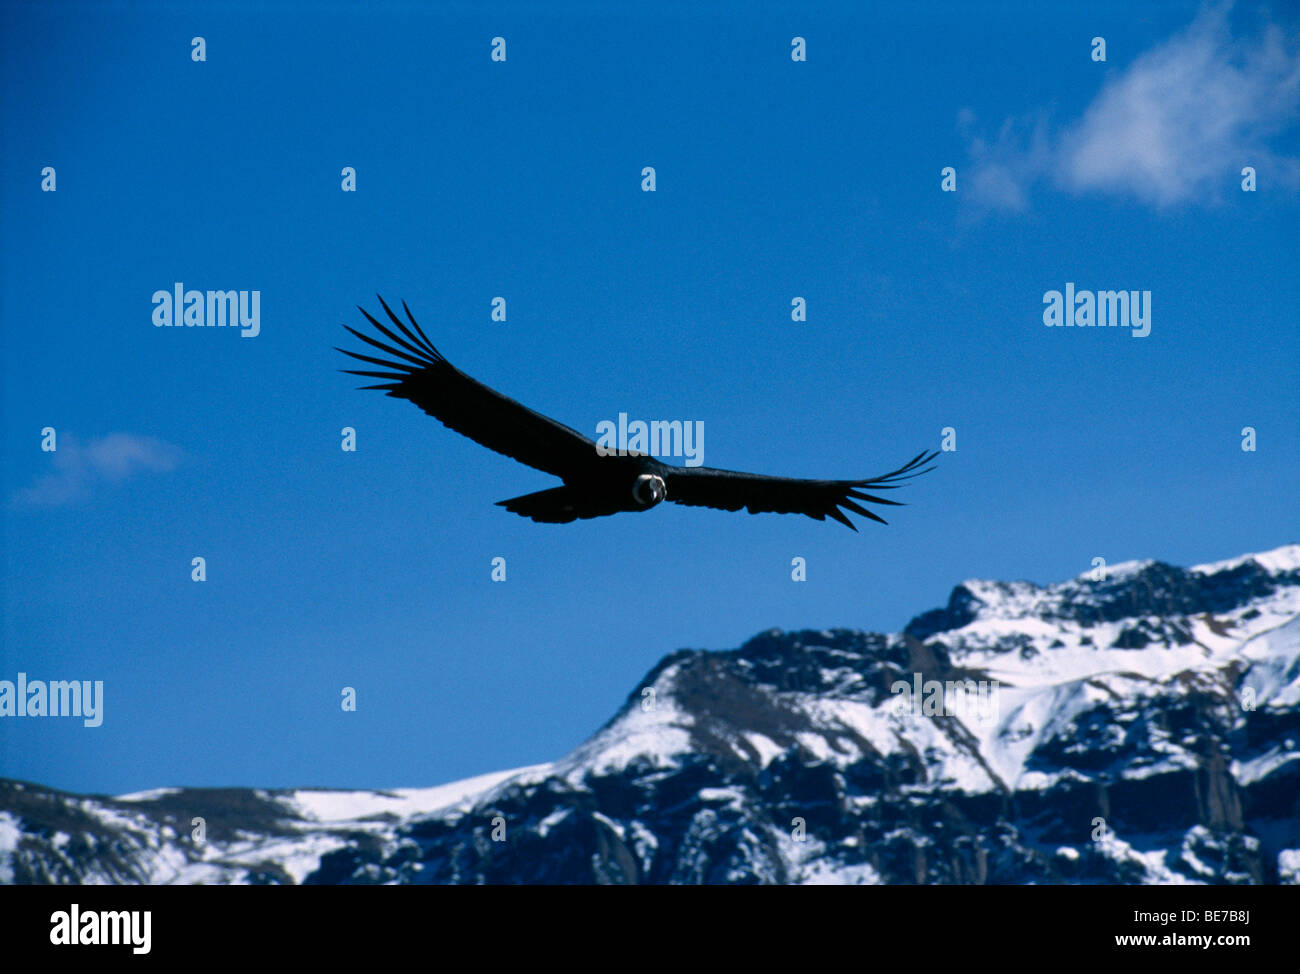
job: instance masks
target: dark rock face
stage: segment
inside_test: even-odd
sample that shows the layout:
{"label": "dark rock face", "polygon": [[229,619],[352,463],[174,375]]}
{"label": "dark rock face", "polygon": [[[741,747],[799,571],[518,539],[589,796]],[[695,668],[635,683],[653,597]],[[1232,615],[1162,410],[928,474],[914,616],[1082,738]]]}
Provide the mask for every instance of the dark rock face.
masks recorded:
{"label": "dark rock face", "polygon": [[[923,613],[895,636],[844,630],[761,633],[735,651],[680,650],[664,658],[594,737],[561,761],[484,781],[408,793],[182,790],[118,799],[73,796],[15,782],[0,782],[0,882],[491,883],[780,883],[813,882],[959,883],[1300,883],[1300,546],[1190,571],[1156,563],[1120,567],[1106,580],[1077,579],[1054,586],[972,581],[955,587],[947,607]],[[994,713],[964,709],[945,696],[939,713],[909,708],[909,690],[927,684],[989,688]],[[189,833],[197,809],[206,817],[206,839],[198,844]]]}
{"label": "dark rock face", "polygon": [[977,597],[964,586],[960,585],[953,589],[946,608],[931,610],[916,617],[905,628],[903,632],[919,640],[924,640],[937,633],[959,629],[973,621],[977,616],[976,607],[979,603]]}

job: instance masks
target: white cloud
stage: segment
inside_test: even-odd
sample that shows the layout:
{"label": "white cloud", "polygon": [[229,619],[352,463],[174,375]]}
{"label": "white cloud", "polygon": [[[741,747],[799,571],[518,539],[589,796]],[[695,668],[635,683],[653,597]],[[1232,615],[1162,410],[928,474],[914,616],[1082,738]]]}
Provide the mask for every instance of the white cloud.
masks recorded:
{"label": "white cloud", "polygon": [[1105,84],[1081,116],[1049,136],[1046,122],[1006,121],[991,144],[971,134],[976,122],[968,109],[959,114],[958,129],[969,137],[973,168],[969,181],[972,194],[984,208],[1024,210],[1033,187],[1046,181],[1071,193],[1098,193],[1131,198],[1160,207],[1186,203],[1209,203],[1238,183],[1243,166],[1255,166],[1262,179],[1293,185],[1300,183],[1300,161],[1275,155],[1269,142],[1300,121],[1300,43],[1271,25],[1250,41],[1232,38],[1226,7],[1203,11],[1187,28],[1138,57],[1127,69]]}
{"label": "white cloud", "polygon": [[74,434],[58,434],[56,451],[47,455],[52,471],[37,478],[31,486],[15,492],[13,499],[19,506],[59,506],[88,496],[96,487],[121,483],[143,473],[165,473],[175,469],[184,456],[179,448],[154,438],[124,433],[115,433],[83,443]]}

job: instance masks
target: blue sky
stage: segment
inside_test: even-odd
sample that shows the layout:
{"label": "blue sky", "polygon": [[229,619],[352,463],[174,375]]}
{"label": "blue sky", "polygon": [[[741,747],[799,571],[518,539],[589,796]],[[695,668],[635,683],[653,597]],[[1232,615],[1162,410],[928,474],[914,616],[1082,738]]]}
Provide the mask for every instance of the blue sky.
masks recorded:
{"label": "blue sky", "polygon": [[[4,607],[0,678],[104,680],[103,726],[53,718],[0,720],[0,774],[76,790],[116,793],[168,785],[413,787],[556,758],[594,732],[665,653],[681,647],[732,648],[766,627],[899,629],[969,576],[1053,581],[1086,571],[1095,557],[1193,564],[1297,541],[1300,162],[1300,18],[1285,6],[1207,10],[1188,4],[772,5],[630,7],[611,15],[594,4],[507,5],[83,4],[5,4],[0,209]],[[794,476],[852,478],[887,472],[955,428],[957,449],[907,489],[887,528],[676,507],[562,526],[535,525],[492,504],[555,482],[452,433],[410,404],[359,390],[335,350],[377,293],[406,302],[445,356],[467,373],[588,434],[616,415],[704,422],[706,465]],[[1043,327],[1043,294],[1066,285],[1152,291],[1152,333]],[[192,288],[261,290],[261,332],[153,327],[151,295],[179,281]],[[942,167],[956,167],[957,193],[940,192]],[[340,191],[342,167],[356,167],[357,193]],[[358,430],[357,452],[340,450],[341,427]],[[1258,191],[1241,191],[1242,166],[1257,168]],[[790,580],[792,557],[807,559],[808,582]],[[44,427],[57,429],[59,452],[40,451]],[[341,711],[342,687],[357,688],[358,711]],[[656,167],[657,192],[641,192],[642,167]],[[207,581],[190,581],[192,557],[207,559]],[[791,321],[792,297],[807,299],[808,321]],[[793,36],[807,38],[807,61],[790,60]],[[489,580],[495,556],[507,558],[507,582]],[[191,37],[205,37],[207,61],[191,61]],[[495,296],[507,298],[507,322],[489,319]],[[506,38],[506,62],[489,59],[492,37]],[[41,192],[43,167],[55,167],[56,192]],[[1106,62],[1089,57],[1094,36],[1106,38]],[[1257,450],[1241,450],[1243,426],[1257,430]]]}

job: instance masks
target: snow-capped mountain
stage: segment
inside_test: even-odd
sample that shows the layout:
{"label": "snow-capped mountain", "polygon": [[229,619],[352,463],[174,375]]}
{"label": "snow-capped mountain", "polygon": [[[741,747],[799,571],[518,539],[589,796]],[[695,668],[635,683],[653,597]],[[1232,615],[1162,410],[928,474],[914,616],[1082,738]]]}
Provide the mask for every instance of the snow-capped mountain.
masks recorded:
{"label": "snow-capped mountain", "polygon": [[650,671],[607,725],[569,755],[553,763],[479,777],[436,788],[373,791],[167,789],[113,798],[74,795],[0,779],[0,882],[37,883],[646,883],[1300,883],[1300,544],[1185,570],[1156,562],[1127,563],[1052,585],[971,580],[955,587],[946,606],[918,616],[898,635],[849,631],[765,632],[734,651],[680,650]]}

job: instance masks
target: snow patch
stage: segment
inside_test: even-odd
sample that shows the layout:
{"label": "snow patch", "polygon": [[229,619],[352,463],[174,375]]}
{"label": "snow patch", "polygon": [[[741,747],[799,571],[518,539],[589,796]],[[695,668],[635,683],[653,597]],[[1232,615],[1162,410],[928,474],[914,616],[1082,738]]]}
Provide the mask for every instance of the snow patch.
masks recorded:
{"label": "snow patch", "polygon": [[0,811],[0,884],[12,884],[14,880],[14,861],[18,843],[23,834],[17,818],[10,813]]}

